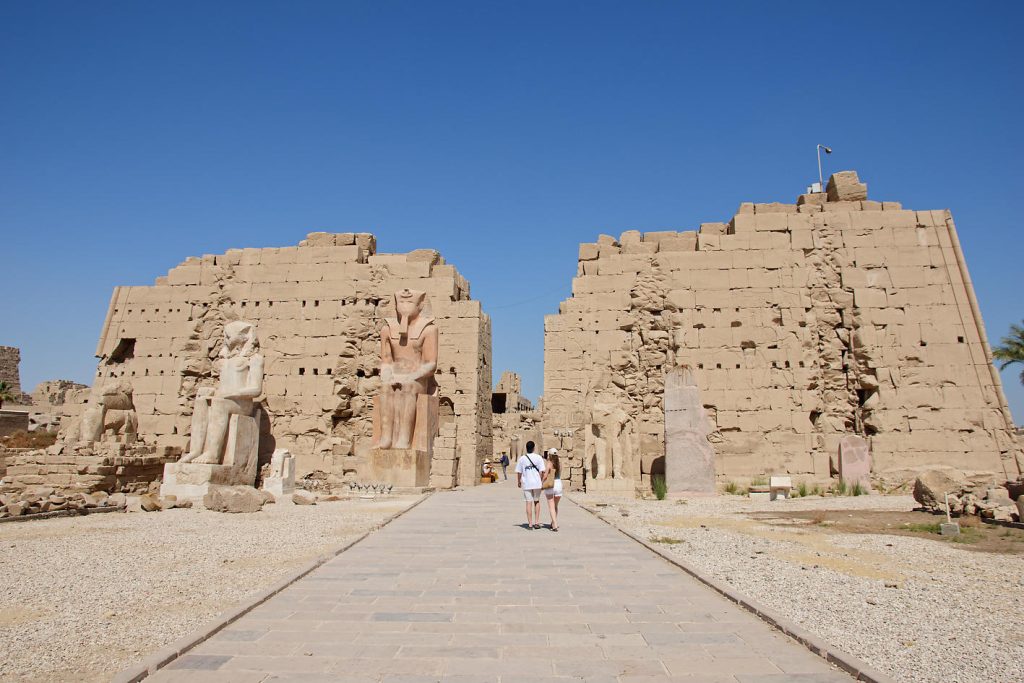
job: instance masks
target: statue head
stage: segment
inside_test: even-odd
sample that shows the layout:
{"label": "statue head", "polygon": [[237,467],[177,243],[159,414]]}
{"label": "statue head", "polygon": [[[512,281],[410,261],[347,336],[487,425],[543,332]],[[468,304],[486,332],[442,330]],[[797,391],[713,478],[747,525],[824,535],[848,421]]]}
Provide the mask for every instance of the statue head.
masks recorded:
{"label": "statue head", "polygon": [[230,356],[249,356],[258,350],[259,344],[254,323],[246,321],[233,321],[224,326],[224,341],[220,355],[223,359]]}
{"label": "statue head", "polygon": [[395,312],[399,322],[399,333],[402,337],[407,335],[410,323],[416,319],[423,311],[426,293],[423,291],[405,288],[394,293],[394,299]]}

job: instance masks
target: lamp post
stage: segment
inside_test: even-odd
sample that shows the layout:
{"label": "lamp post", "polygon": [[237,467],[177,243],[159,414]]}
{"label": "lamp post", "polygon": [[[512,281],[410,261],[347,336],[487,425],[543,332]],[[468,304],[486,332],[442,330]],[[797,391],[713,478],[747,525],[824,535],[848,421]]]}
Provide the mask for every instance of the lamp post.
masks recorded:
{"label": "lamp post", "polygon": [[817,146],[817,157],[819,172],[819,192],[824,192],[825,188],[823,183],[823,179],[821,155],[821,151],[824,150],[827,155],[832,153],[832,148],[819,144]]}

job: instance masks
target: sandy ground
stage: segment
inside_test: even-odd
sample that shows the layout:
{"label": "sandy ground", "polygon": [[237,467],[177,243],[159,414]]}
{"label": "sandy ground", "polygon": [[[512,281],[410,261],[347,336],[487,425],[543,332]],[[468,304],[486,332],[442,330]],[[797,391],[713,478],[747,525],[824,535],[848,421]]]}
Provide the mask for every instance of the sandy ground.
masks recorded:
{"label": "sandy ground", "polygon": [[4,682],[46,681],[105,681],[121,669],[195,629],[328,550],[353,539],[418,500],[419,496],[392,496],[374,500],[358,499],[307,506],[267,505],[261,513],[236,515],[186,509],[130,514],[115,513],[4,524],[0,526],[0,678]]}
{"label": "sandy ground", "polygon": [[908,496],[816,497],[768,503],[732,496],[687,499],[684,504],[673,501],[635,501],[574,494],[575,499],[613,524],[654,542],[700,569],[900,681],[931,683],[1009,682],[1022,680],[1024,644],[1020,637],[1020,616],[1024,610],[1024,556],[1020,555],[1024,531],[998,527],[971,531],[955,543],[921,529],[940,520],[927,514],[910,512],[916,503]]}

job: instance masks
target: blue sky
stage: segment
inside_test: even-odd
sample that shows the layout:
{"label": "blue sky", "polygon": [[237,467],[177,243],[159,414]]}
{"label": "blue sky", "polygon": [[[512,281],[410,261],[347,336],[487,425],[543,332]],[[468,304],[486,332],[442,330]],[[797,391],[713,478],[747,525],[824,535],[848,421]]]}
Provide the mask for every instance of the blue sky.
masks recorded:
{"label": "blue sky", "polygon": [[[833,146],[827,170],[857,169],[874,199],[899,200],[909,209],[952,208],[992,341],[1023,317],[1019,209],[1024,183],[1020,123],[1023,100],[1022,3],[736,3],[519,1],[497,2],[2,3],[0,12],[0,221],[4,283],[0,289],[0,343],[22,347],[24,385],[59,377],[90,381],[95,362],[92,356],[113,285],[147,284],[187,257],[234,247],[293,245],[311,230],[374,231],[383,252],[435,247],[465,275],[494,321],[494,364],[522,372],[529,396],[542,390],[542,318],[568,296],[578,243],[625,230],[695,229],[700,222],[727,220],[741,201],[792,201],[816,176],[815,143]],[[1024,420],[1024,392],[1014,371],[1003,379],[1017,420]]]}

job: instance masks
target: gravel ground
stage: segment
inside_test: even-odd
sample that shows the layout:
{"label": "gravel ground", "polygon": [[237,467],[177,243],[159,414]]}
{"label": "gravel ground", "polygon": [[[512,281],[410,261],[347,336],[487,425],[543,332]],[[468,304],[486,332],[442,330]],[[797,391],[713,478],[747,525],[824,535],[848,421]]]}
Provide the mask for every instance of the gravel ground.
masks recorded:
{"label": "gravel ground", "polygon": [[307,506],[267,505],[261,513],[237,515],[178,508],[157,513],[111,514],[0,524],[0,680],[7,682],[46,681],[105,681],[118,671],[204,624],[208,620],[325,552],[372,529],[384,519],[417,501],[419,496],[394,496],[375,501],[358,499]]}
{"label": "gravel ground", "polygon": [[1021,556],[963,550],[944,542],[906,536],[838,533],[810,524],[769,523],[746,518],[747,512],[790,510],[910,510],[917,504],[908,496],[869,496],[850,498],[808,498],[772,503],[731,496],[688,499],[685,505],[667,501],[632,501],[575,494],[576,501],[595,509],[608,521],[645,539],[660,539],[663,548],[756,601],[770,607],[815,634],[899,680],[926,683],[1016,682],[1024,680],[1024,643],[1020,635],[1021,615],[1024,611],[1024,575]]}

